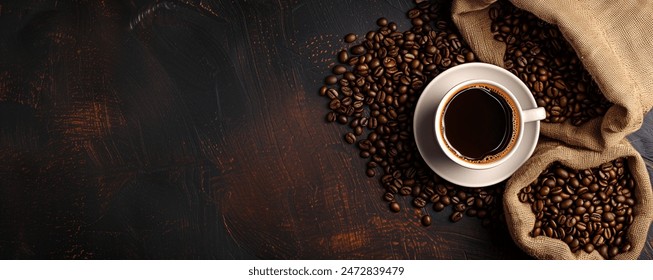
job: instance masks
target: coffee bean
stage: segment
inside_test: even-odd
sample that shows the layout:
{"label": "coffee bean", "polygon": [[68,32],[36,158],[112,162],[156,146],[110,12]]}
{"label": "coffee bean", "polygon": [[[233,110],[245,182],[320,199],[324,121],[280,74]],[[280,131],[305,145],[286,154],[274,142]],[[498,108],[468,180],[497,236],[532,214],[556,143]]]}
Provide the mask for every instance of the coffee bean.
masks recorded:
{"label": "coffee bean", "polygon": [[603,220],[604,221],[609,223],[615,220],[615,214],[611,212],[604,212],[602,216]]}
{"label": "coffee bean", "polygon": [[591,214],[590,215],[590,220],[593,222],[600,222],[602,217],[601,218],[601,214],[597,213],[593,213]]}
{"label": "coffee bean", "polygon": [[455,212],[450,216],[450,220],[453,222],[457,222],[460,221],[463,217],[463,213],[459,212]]}
{"label": "coffee bean", "polygon": [[450,58],[449,60],[448,56],[447,58],[442,59],[441,64],[442,67],[447,67],[451,66],[452,62]]}
{"label": "coffee bean", "polygon": [[341,101],[341,105],[347,107],[349,107],[352,103],[352,99],[349,97],[344,97]]}
{"label": "coffee bean", "polygon": [[490,19],[494,21],[498,19],[499,15],[499,9],[495,7],[492,7],[490,10]]}
{"label": "coffee bean", "polygon": [[376,23],[377,23],[378,26],[383,27],[387,26],[388,25],[388,21],[387,19],[382,17],[382,18],[377,19]]}
{"label": "coffee bean", "polygon": [[421,222],[423,226],[430,226],[431,224],[431,217],[428,215],[424,215],[423,217],[422,215]]}
{"label": "coffee bean", "polygon": [[531,236],[534,237],[536,237],[542,235],[542,232],[541,228],[537,227],[531,232]]}
{"label": "coffee bean", "polygon": [[346,142],[350,144],[354,144],[356,141],[356,136],[354,135],[355,134],[350,132],[346,134],[345,137]]}
{"label": "coffee bean", "polygon": [[341,65],[337,65],[332,68],[332,70],[333,74],[337,75],[341,75],[345,73],[347,70],[347,68],[345,66]]}
{"label": "coffee bean", "polygon": [[337,78],[338,77],[334,75],[330,75],[325,78],[325,82],[327,85],[331,85],[336,84],[338,80]]}
{"label": "coffee bean", "polygon": [[578,248],[580,244],[579,240],[577,239],[573,239],[571,243],[568,244],[569,246],[572,250],[572,251],[576,251]]}
{"label": "coffee bean", "polygon": [[326,95],[331,99],[335,99],[338,98],[339,95],[337,90],[332,88],[326,91]]}
{"label": "coffee bean", "polygon": [[521,192],[519,194],[519,201],[523,203],[529,202],[528,201],[529,197],[527,193]]}
{"label": "coffee bean", "polygon": [[517,58],[517,62],[519,66],[524,67],[528,64],[528,61],[526,57],[525,57],[522,56]]}
{"label": "coffee bean", "polygon": [[436,202],[433,207],[434,210],[438,212],[442,211],[445,207],[445,205],[444,204],[440,202]]}
{"label": "coffee bean", "polygon": [[626,205],[630,206],[634,206],[635,204],[635,200],[631,198],[627,198],[625,202]]}
{"label": "coffee bean", "polygon": [[571,178],[568,183],[570,184],[568,185],[575,189],[576,187],[577,189],[580,185],[580,183],[578,179],[574,177],[575,178]]}
{"label": "coffee bean", "polygon": [[[546,185],[541,187],[539,193],[541,196],[545,196],[549,194],[550,190],[550,187]],[[554,180],[547,180],[547,182],[551,182]],[[555,184],[552,185],[555,186]]]}
{"label": "coffee bean", "polygon": [[334,112],[329,112],[326,117],[327,122],[335,122],[337,117],[337,114]]}
{"label": "coffee bean", "polygon": [[595,235],[592,239],[592,243],[596,245],[594,246],[599,246],[603,244],[604,244],[604,237],[601,235]]}
{"label": "coffee bean", "polygon": [[404,196],[407,196],[411,194],[412,193],[412,189],[408,186],[404,186],[400,188],[400,194]]}
{"label": "coffee bean", "polygon": [[560,202],[563,200],[562,193],[563,195],[563,191],[562,187],[555,187],[551,189],[550,194],[553,195],[554,202]]}
{"label": "coffee bean", "polygon": [[465,60],[468,62],[472,62],[476,61],[476,58],[474,53],[472,52],[467,52],[465,55]]}
{"label": "coffee bean", "polygon": [[347,43],[351,43],[355,41],[357,39],[357,35],[352,33],[347,34],[344,38],[344,41]]}
{"label": "coffee bean", "polygon": [[347,116],[343,115],[339,115],[337,119],[338,123],[342,124],[346,124],[348,121],[348,120]]}
{"label": "coffee bean", "polygon": [[333,99],[329,104],[329,108],[333,110],[335,110],[339,109],[341,104],[339,99]]}
{"label": "coffee bean", "polygon": [[631,247],[630,243],[628,243],[624,245],[621,250],[623,252],[627,252],[631,250]]}
{"label": "coffee bean", "polygon": [[[440,202],[446,206],[447,206],[451,204],[451,200],[449,196],[445,196],[444,196],[440,198]],[[444,194],[446,195],[446,193]]]}
{"label": "coffee bean", "polygon": [[[478,208],[482,208],[483,202],[482,200],[477,198],[471,197],[467,197],[466,201],[466,205],[468,206],[477,205]],[[478,202],[478,203],[475,202],[479,201]]]}
{"label": "coffee bean", "polygon": [[[534,91],[539,93],[543,92],[544,88],[544,83],[541,81],[536,81],[533,85],[533,89]],[[546,106],[546,102],[539,106]],[[540,100],[542,100],[541,98]]]}
{"label": "coffee bean", "polygon": [[609,258],[608,247],[608,246],[604,244],[599,247],[598,246],[598,250],[600,254],[604,259],[608,259]]}
{"label": "coffee bean", "polygon": [[558,169],[557,167],[555,173],[557,177],[563,179],[567,179],[569,177],[569,173],[563,168],[559,167]]}
{"label": "coffee bean", "polygon": [[556,80],[554,83],[554,87],[561,90],[566,89],[567,89],[567,87],[564,81],[560,80]]}
{"label": "coffee bean", "polygon": [[372,145],[371,141],[367,139],[365,139],[360,141],[359,141],[358,145],[360,149],[365,151],[370,149]]}
{"label": "coffee bean", "polygon": [[570,207],[573,203],[573,200],[569,199],[567,199],[561,202],[560,206],[562,209],[566,209]]}
{"label": "coffee bean", "polygon": [[542,212],[544,209],[544,201],[542,200],[537,200],[535,204],[533,205],[535,206],[534,211],[536,213]]}
{"label": "coffee bean", "polygon": [[338,61],[341,63],[347,63],[349,59],[349,56],[346,50],[343,50],[339,52],[338,57]]}
{"label": "coffee bean", "polygon": [[413,200],[413,205],[418,208],[424,208],[422,207],[426,206],[426,200],[420,197],[418,197]]}
{"label": "coffee bean", "polygon": [[604,236],[607,241],[608,239],[608,241],[612,239],[613,235],[613,234],[611,230],[612,229],[605,229],[603,232],[603,238]]}
{"label": "coffee bean", "polygon": [[394,194],[390,192],[386,192],[383,197],[386,201],[390,202],[394,201]]}
{"label": "coffee bean", "polygon": [[[361,55],[365,53],[365,47],[362,45],[354,45],[350,50],[351,53],[355,55]],[[351,61],[350,62],[351,64]]]}
{"label": "coffee bean", "polygon": [[399,203],[395,202],[391,202],[389,206],[390,206],[390,210],[393,212],[399,212],[401,209]]}

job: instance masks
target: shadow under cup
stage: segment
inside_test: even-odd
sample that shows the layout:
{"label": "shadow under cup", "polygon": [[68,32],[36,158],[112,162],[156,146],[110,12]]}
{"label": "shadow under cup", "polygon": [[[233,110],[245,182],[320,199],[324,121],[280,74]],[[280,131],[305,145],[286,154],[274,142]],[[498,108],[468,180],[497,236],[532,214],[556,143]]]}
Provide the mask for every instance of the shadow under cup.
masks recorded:
{"label": "shadow under cup", "polygon": [[453,88],[445,95],[436,113],[436,138],[444,153],[455,162],[463,166],[474,169],[484,169],[496,166],[509,158],[517,148],[522,130],[521,109],[514,97],[502,86],[489,81],[468,81]]}

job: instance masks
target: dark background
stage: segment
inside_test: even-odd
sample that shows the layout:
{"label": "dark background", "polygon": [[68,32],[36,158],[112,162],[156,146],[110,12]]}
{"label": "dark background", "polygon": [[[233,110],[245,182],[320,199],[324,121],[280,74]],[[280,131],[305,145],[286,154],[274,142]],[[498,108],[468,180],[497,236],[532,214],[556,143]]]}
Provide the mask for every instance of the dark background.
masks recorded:
{"label": "dark background", "polygon": [[[376,179],[368,179],[355,148],[342,142],[343,126],[324,123],[327,99],[316,94],[338,51],[346,46],[341,39],[349,31],[361,35],[375,28],[375,20],[382,15],[398,23],[400,31],[409,28],[404,14],[412,5],[412,1],[310,1],[306,0],[254,1],[187,0],[177,1],[76,1],[0,0],[0,259],[116,258],[181,259],[301,258],[446,259],[505,259],[526,258],[501,227],[484,228],[476,218],[466,218],[455,224],[447,222],[450,209],[434,215],[434,224],[426,228],[419,225],[420,210],[414,210],[407,200],[400,200],[404,211],[392,214],[381,199],[383,192]],[[651,165],[653,115],[649,114],[644,128],[630,138]],[[653,259],[652,234],[640,258]]]}

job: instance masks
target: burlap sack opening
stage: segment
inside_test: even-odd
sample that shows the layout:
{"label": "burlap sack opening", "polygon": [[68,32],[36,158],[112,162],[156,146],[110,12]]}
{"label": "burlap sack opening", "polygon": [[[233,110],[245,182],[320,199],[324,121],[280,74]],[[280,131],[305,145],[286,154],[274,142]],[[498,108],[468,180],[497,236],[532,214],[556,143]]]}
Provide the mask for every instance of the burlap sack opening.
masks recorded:
{"label": "burlap sack opening", "polygon": [[626,157],[629,169],[637,185],[634,191],[636,202],[633,215],[635,220],[628,230],[627,235],[632,247],[631,251],[617,255],[614,259],[637,259],[646,241],[648,229],[653,218],[653,195],[651,189],[651,185],[644,161],[639,154],[627,141],[623,141],[607,149],[603,152],[597,152],[570,148],[553,141],[542,141],[531,158],[508,181],[504,195],[504,207],[506,219],[510,233],[516,244],[529,254],[539,259],[603,259],[597,251],[588,254],[582,250],[572,253],[568,245],[558,239],[540,236],[534,238],[530,236],[535,222],[535,214],[532,213],[530,204],[520,202],[518,196],[519,191],[537,178],[541,172],[556,161],[560,162],[564,165],[576,169],[593,168],[618,158]]}
{"label": "burlap sack opening", "polygon": [[[559,124],[549,123],[542,123],[542,134],[551,138],[557,139],[569,145],[600,151],[619,142],[642,125],[644,115],[653,105],[653,41],[649,34],[653,34],[653,1],[605,1],[583,0],[510,0],[514,5],[530,12],[547,22],[557,25],[563,35],[571,44],[582,62],[597,83],[607,99],[614,104],[603,117],[597,117],[577,127],[567,122]],[[491,5],[507,4],[491,0],[455,0],[452,7],[453,20],[472,49],[482,61],[502,66],[506,45],[494,40],[490,28],[489,10]]]}

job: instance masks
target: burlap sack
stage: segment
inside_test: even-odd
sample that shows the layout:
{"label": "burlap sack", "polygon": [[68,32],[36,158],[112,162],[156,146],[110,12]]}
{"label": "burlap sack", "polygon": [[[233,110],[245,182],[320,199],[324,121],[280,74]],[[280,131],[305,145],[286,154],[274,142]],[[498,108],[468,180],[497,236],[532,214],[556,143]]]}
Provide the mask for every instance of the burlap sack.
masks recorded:
{"label": "burlap sack", "polygon": [[535,216],[532,212],[530,204],[520,202],[518,196],[520,190],[535,180],[548,166],[557,161],[566,166],[576,169],[592,168],[621,157],[626,157],[629,168],[637,185],[634,193],[637,203],[634,209],[634,222],[629,228],[627,235],[632,247],[631,251],[617,255],[614,259],[637,259],[646,241],[648,229],[653,217],[653,197],[650,180],[643,160],[636,150],[625,140],[607,149],[603,152],[595,152],[570,148],[553,141],[546,141],[539,144],[533,156],[512,177],[508,182],[504,195],[504,206],[506,221],[513,239],[519,247],[532,256],[542,259],[603,259],[597,251],[588,254],[582,250],[572,253],[568,245],[558,239],[540,236],[534,238],[530,236],[535,222]]}
{"label": "burlap sack", "polygon": [[[600,151],[619,142],[626,136],[640,127],[645,113],[653,106],[653,40],[650,34],[653,34],[653,1],[638,1],[552,0],[510,0],[514,5],[530,12],[547,22],[557,25],[564,36],[571,44],[584,65],[595,80],[607,99],[615,104],[606,112],[605,117],[595,118],[578,127],[572,125],[568,122],[560,124],[542,123],[542,134],[568,144]],[[505,49],[505,44],[494,40],[490,28],[489,10],[491,5],[498,5],[495,0],[455,0],[452,7],[453,20],[473,50],[482,61],[502,66]]]}
{"label": "burlap sack", "polygon": [[[633,248],[630,252],[618,255],[617,259],[637,259],[646,241],[647,233],[653,215],[651,187],[647,171],[640,156],[624,138],[641,126],[645,114],[653,105],[653,40],[650,36],[653,32],[653,1],[533,0],[510,0],[514,5],[530,12],[545,21],[557,25],[605,96],[613,104],[603,117],[595,118],[577,127],[568,122],[558,124],[542,123],[542,134],[561,142],[541,142],[532,158],[513,175],[504,194],[504,206],[508,225],[514,241],[529,254],[542,259],[602,259],[598,252],[588,254],[583,251],[573,253],[563,241],[545,237],[530,237],[529,233],[533,228],[535,217],[528,204],[521,203],[517,195],[520,190],[532,182],[547,166],[558,161],[571,168],[580,169],[595,167],[619,157],[627,157],[631,172],[638,184],[635,194],[638,200],[635,210],[635,221],[627,232]],[[458,28],[473,50],[482,61],[502,66],[506,45],[493,39],[489,14],[490,6],[509,4],[495,0],[453,0],[452,17]]]}

